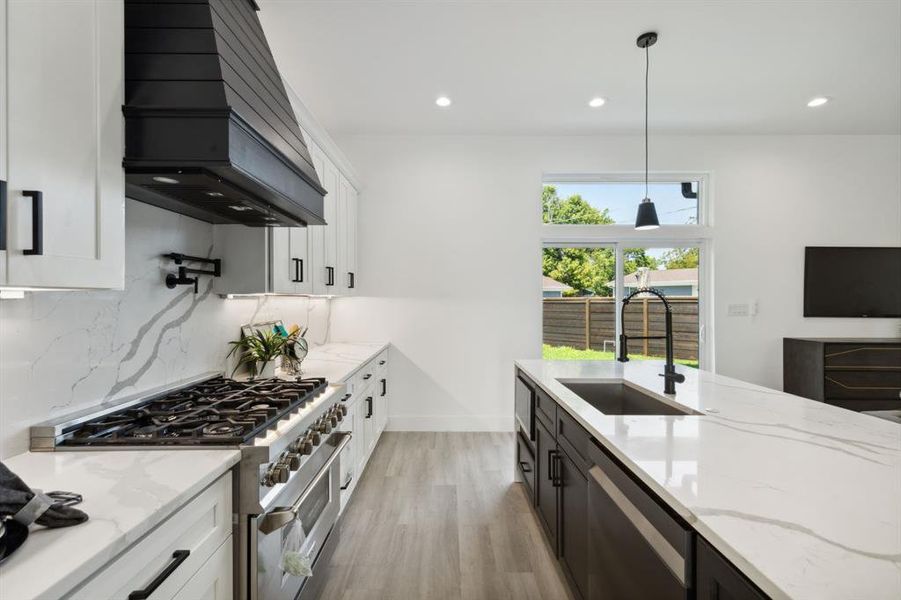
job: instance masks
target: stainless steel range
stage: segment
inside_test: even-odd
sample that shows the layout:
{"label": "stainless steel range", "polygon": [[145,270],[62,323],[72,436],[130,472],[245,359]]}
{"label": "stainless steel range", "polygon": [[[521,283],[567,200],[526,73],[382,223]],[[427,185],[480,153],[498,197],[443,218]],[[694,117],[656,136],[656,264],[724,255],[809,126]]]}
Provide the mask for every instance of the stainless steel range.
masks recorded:
{"label": "stainless steel range", "polygon": [[340,507],[340,454],[350,440],[350,433],[338,430],[348,410],[342,402],[345,397],[343,385],[329,385],[324,379],[236,381],[215,374],[136,396],[100,409],[90,409],[31,427],[31,450],[91,450],[160,447],[165,449],[227,447],[239,448],[242,454],[235,479],[236,598],[255,600],[298,597],[305,583],[307,568],[314,565],[336,525]]}

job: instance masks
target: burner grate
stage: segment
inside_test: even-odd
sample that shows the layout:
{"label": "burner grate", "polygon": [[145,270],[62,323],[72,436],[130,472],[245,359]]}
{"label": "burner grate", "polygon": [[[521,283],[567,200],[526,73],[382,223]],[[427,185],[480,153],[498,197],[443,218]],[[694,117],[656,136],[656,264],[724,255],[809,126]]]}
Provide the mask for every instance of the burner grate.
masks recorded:
{"label": "burner grate", "polygon": [[324,378],[289,381],[270,379],[254,382],[240,382],[222,377],[218,377],[150,399],[145,402],[79,425],[67,432],[63,445],[101,446],[106,445],[236,445],[247,442],[274,426],[283,418],[318,396],[328,384]]}

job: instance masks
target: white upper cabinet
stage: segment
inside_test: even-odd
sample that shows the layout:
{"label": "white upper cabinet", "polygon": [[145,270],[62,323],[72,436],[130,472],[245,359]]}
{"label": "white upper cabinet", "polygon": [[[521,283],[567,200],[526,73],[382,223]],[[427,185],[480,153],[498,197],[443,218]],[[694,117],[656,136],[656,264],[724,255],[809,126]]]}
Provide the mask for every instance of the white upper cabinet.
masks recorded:
{"label": "white upper cabinet", "polygon": [[123,2],[119,0],[1,0],[5,6],[5,92],[6,130],[0,135],[7,188],[7,235],[6,270],[0,284],[16,287],[95,288],[122,288],[124,284],[124,175],[122,167],[124,133],[122,110],[124,79],[123,70],[124,48]]}

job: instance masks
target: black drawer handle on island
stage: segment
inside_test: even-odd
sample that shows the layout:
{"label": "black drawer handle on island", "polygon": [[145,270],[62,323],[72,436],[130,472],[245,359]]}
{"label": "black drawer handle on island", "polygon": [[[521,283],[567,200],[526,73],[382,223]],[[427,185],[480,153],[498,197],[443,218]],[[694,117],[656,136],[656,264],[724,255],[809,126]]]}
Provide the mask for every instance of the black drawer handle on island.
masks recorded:
{"label": "black drawer handle on island", "polygon": [[372,396],[370,396],[365,399],[367,403],[368,412],[365,418],[371,418],[373,414],[373,400]]}
{"label": "black drawer handle on island", "polygon": [[42,192],[33,190],[24,190],[21,194],[32,199],[32,248],[23,251],[24,255],[43,255],[43,196]]}
{"label": "black drawer handle on island", "polygon": [[355,273],[353,272],[348,272],[348,289],[352,289],[355,288]]}
{"label": "black drawer handle on island", "polygon": [[371,373],[370,373],[363,376],[363,379],[366,380],[370,379],[372,375]]}
{"label": "black drawer handle on island", "polygon": [[334,281],[334,275],[335,271],[334,267],[326,266],[326,281],[325,286],[333,286],[335,282]]}
{"label": "black drawer handle on island", "polygon": [[171,561],[145,588],[131,592],[128,597],[128,600],[145,600],[150,597],[161,584],[190,556],[190,550],[177,550],[173,552]]}
{"label": "black drawer handle on island", "polygon": [[387,391],[387,380],[383,377],[380,381],[380,382],[382,386],[382,390],[380,396],[383,397],[386,395]]}

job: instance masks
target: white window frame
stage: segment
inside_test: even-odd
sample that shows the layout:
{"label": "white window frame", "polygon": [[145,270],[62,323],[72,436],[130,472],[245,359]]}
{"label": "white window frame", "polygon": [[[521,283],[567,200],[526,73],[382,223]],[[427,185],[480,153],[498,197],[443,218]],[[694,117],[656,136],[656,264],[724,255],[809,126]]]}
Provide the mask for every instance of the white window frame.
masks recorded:
{"label": "white window frame", "polygon": [[[698,302],[699,324],[699,368],[715,372],[715,361],[713,329],[713,285],[712,252],[713,242],[712,207],[713,201],[712,174],[708,172],[655,172],[649,174],[648,181],[654,183],[668,183],[678,181],[697,181],[699,186],[698,195],[698,225],[663,225],[652,231],[637,231],[629,224],[595,225],[561,224],[542,224],[541,247],[612,247],[616,253],[615,302],[619,310],[623,296],[623,249],[635,247],[656,248],[699,248],[699,289]],[[542,185],[557,183],[644,183],[644,172],[621,173],[572,174],[547,173],[542,176]],[[615,322],[617,346],[619,342],[620,323],[617,309]],[[636,198],[636,211],[641,198]]]}

